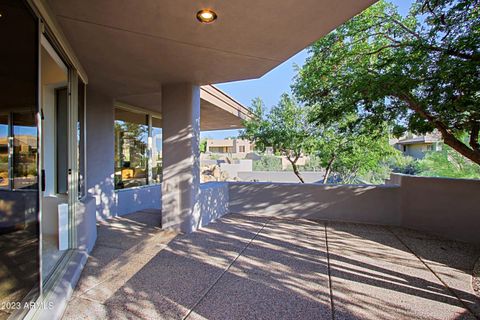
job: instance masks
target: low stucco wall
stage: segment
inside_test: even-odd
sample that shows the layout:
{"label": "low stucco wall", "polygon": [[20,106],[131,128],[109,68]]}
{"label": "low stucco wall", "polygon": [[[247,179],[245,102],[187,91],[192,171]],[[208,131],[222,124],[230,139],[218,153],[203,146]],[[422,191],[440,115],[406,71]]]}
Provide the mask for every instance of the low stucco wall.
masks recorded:
{"label": "low stucco wall", "polygon": [[396,181],[400,185],[401,201],[401,223],[403,226],[432,233],[449,238],[468,242],[480,244],[480,208],[479,204],[480,194],[480,180],[454,179],[421,177],[417,177],[404,175],[395,175],[392,180]]}
{"label": "low stucco wall", "polygon": [[156,185],[152,185],[118,190],[115,191],[115,208],[114,206],[115,215],[119,216],[138,211],[145,209],[156,209],[161,210],[161,184]]}
{"label": "low stucco wall", "polygon": [[372,186],[270,183],[252,183],[238,182],[229,184],[230,212],[291,218],[304,218],[316,220],[332,220],[406,227],[456,240],[480,244],[480,210],[478,204],[480,193],[480,180],[433,178],[392,174],[388,185]]}
{"label": "low stucco wall", "polygon": [[[242,181],[249,182],[257,181],[260,182],[285,183],[299,183],[298,177],[291,171],[252,171],[250,172],[238,172],[238,176]],[[306,172],[301,172],[302,177],[306,183],[319,183],[323,180],[324,172]]]}
{"label": "low stucco wall", "polygon": [[83,199],[77,203],[76,222],[77,249],[89,253],[92,251],[96,241],[97,236],[96,215],[96,210],[95,197],[88,196]]}
{"label": "low stucco wall", "polygon": [[240,182],[229,184],[230,202],[230,211],[234,213],[242,213],[277,216],[288,218],[304,218],[318,220],[332,220],[379,224],[399,225],[400,223],[398,186],[366,186],[344,185],[297,184],[281,183],[250,183]]}
{"label": "low stucco wall", "polygon": [[195,229],[201,227],[205,226],[212,221],[216,219],[221,217],[229,212],[229,188],[227,182],[209,182],[200,184],[200,198],[199,196],[200,214],[199,218],[196,222]]}

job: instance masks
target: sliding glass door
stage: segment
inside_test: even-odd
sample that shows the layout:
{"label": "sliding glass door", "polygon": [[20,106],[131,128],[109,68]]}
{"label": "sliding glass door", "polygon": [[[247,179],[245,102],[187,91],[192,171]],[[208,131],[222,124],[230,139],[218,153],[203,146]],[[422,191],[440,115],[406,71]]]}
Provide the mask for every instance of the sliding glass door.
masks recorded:
{"label": "sliding glass door", "polygon": [[0,0],[0,38],[3,44],[0,51],[0,307],[0,319],[21,309],[19,304],[26,301],[34,301],[38,295],[40,286],[39,265],[39,174],[38,166],[39,155],[38,74],[38,20],[24,1],[12,0]]}

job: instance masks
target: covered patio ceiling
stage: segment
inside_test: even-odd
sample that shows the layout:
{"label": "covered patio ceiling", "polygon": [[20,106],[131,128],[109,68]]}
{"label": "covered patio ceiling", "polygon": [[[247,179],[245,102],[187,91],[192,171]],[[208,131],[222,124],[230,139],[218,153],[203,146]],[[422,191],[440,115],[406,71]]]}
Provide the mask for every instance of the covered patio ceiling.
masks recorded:
{"label": "covered patio ceiling", "polygon": [[[168,83],[191,83],[200,85],[255,78],[261,76],[373,3],[376,0],[302,0],[266,0],[258,1],[252,0],[222,1],[218,0],[198,1],[183,0],[167,1],[150,0],[134,1],[104,0],[46,0],[88,75],[89,83],[115,98],[159,92],[162,85]],[[196,19],[196,12],[204,8],[212,8],[218,15],[218,20],[211,24],[201,24]]]}

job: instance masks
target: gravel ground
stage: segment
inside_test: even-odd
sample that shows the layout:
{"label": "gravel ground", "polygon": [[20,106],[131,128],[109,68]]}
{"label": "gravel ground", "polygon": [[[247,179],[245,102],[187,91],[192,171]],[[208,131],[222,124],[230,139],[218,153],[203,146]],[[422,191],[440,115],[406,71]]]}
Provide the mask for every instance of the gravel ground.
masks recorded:
{"label": "gravel ground", "polygon": [[480,258],[479,258],[476,263],[473,272],[473,280],[472,278],[473,283],[472,283],[474,291],[479,297],[480,295]]}

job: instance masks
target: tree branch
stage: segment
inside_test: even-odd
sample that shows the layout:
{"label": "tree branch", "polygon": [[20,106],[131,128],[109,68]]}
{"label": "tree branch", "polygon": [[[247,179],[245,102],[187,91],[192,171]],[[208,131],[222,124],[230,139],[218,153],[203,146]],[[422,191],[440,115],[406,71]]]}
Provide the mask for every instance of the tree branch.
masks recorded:
{"label": "tree branch", "polygon": [[430,122],[438,129],[442,136],[444,143],[448,145],[465,157],[476,163],[480,165],[480,149],[473,149],[468,146],[452,134],[446,125],[425,110],[410,94],[406,93],[399,93],[391,95],[398,98],[407,103],[410,109],[414,111],[423,118]]}
{"label": "tree branch", "polygon": [[405,31],[419,40],[423,47],[431,50],[436,52],[440,52],[463,59],[468,60],[476,61],[480,61],[480,54],[469,54],[446,48],[444,48],[428,44],[424,44],[424,40],[420,34],[410,29],[406,25],[392,17],[387,17]]}
{"label": "tree branch", "polygon": [[286,156],[287,160],[292,164],[292,168],[294,172],[295,175],[297,176],[301,183],[305,183],[304,179],[303,178],[298,170],[296,163],[298,160],[300,156],[300,154],[296,154],[294,160],[291,159],[289,154]]}

